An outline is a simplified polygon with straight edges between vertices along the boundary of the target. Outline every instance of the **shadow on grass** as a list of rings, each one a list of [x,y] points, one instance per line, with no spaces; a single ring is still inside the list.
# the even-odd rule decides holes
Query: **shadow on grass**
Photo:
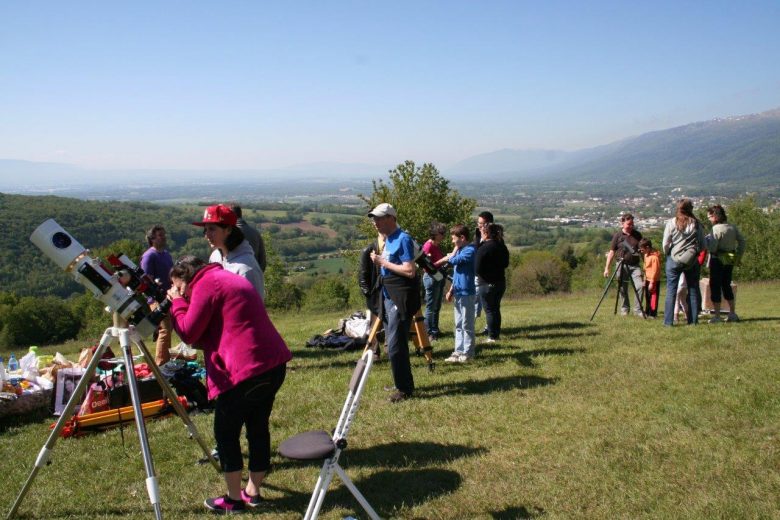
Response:
[[[55,423],[58,417],[52,417],[52,412],[47,408],[43,408],[34,411],[19,415],[10,415],[0,418],[0,434],[9,435],[15,434],[13,429],[34,423]]]
[[[355,485],[381,517],[386,518],[398,517],[397,509],[400,505],[410,508],[427,502],[440,496],[452,493],[460,486],[463,478],[455,471],[439,469],[409,469],[407,470],[387,470],[379,471],[366,478],[354,481]],[[302,513],[306,510],[317,476],[317,471],[313,469],[310,488],[305,491],[294,491],[263,483],[265,487],[285,493],[283,498],[263,501],[263,511],[282,513],[293,511]],[[355,511],[361,518],[365,512],[336,474],[325,498],[319,515],[325,516],[336,508],[341,508]],[[345,465],[345,470],[349,476],[349,467]]]
[[[519,334],[562,329],[569,330],[588,328],[594,327],[595,325],[589,322],[553,322],[549,323],[545,323],[515,327],[506,328],[502,327],[502,332],[516,333]]]
[[[521,506],[519,507],[510,507],[500,511],[491,511],[492,518],[498,520],[504,520],[527,519],[536,518],[545,515],[546,513],[542,508],[532,507],[530,512],[527,507]]]
[[[529,388],[543,387],[557,383],[557,378],[547,378],[535,376],[521,376],[517,375],[483,380],[472,380],[419,388],[419,397],[423,399],[443,396],[460,395],[482,395],[490,393],[508,391],[520,388]]]
[[[476,448],[459,445],[437,443],[433,442],[396,442],[385,444],[376,445],[369,448],[348,448],[341,453],[340,462],[344,468],[355,467],[374,467],[378,466],[397,469],[422,467],[427,465],[444,464],[459,458],[470,457],[485,454],[488,450],[484,448]],[[308,465],[313,468],[321,468],[322,461],[305,462],[293,461],[284,459],[278,463],[274,463],[274,469],[277,470]]]
[[[393,517],[401,498],[405,506],[410,507],[427,502],[439,495],[451,493],[459,487],[462,479],[456,471],[437,469],[417,469],[429,465],[445,464],[457,459],[476,456],[486,453],[487,449],[459,445],[428,442],[396,442],[358,449],[347,448],[340,457],[339,462],[349,475],[350,469],[379,467],[386,468],[354,483],[382,517]],[[268,501],[264,503],[275,511],[305,511],[312,489],[308,488],[304,491],[295,491],[268,484],[263,485],[286,494],[284,498]],[[336,475],[324,502],[325,511],[337,507],[354,510],[362,514],[360,506]],[[300,484],[314,486],[322,461],[298,462],[285,460],[273,466],[278,471],[287,468],[309,467],[311,471],[311,481]]]

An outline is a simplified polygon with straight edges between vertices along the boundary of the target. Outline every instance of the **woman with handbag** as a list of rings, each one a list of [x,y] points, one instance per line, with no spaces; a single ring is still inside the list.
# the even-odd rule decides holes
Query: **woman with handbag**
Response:
[[[676,205],[676,215],[666,222],[662,242],[666,260],[665,268],[667,281],[667,291],[664,310],[664,326],[673,326],[675,299],[680,277],[684,275],[688,288],[687,302],[689,311],[687,317],[688,324],[697,324],[700,294],[698,289],[699,285],[700,267],[697,259],[699,252],[704,248],[704,237],[701,224],[693,213],[693,202],[689,199],[681,199]]]
[[[735,311],[735,298],[731,285],[734,267],[744,253],[746,245],[744,238],[735,225],[728,223],[724,208],[720,205],[715,205],[708,208],[708,218],[713,226],[711,235],[707,235],[706,245],[710,255],[709,263],[711,300],[714,308],[714,317],[710,319],[709,323],[721,323],[720,312],[722,297],[726,299],[729,306],[728,322],[740,321]]]

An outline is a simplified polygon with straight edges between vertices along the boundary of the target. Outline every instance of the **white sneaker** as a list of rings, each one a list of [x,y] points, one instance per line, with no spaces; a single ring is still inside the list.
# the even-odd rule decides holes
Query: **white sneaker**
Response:
[[[467,363],[473,360],[473,358],[465,355],[460,355],[457,361],[460,363]]]
[[[485,341],[485,343],[496,343],[497,341],[496,339],[492,338],[487,338]]]
[[[455,362],[459,362],[460,360],[461,355],[455,352],[453,352],[449,357],[445,359],[445,362],[451,363]]]

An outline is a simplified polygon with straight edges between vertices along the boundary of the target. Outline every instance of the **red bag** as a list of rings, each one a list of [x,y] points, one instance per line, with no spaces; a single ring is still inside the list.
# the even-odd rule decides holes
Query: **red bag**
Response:
[[[82,403],[80,410],[78,414],[80,416],[102,411],[110,410],[109,399],[109,393],[102,381],[91,385],[87,393],[86,397]]]

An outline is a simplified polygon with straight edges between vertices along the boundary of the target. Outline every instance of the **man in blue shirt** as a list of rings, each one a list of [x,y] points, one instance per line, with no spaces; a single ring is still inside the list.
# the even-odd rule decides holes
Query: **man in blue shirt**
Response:
[[[411,320],[420,307],[419,279],[414,261],[416,245],[412,237],[397,225],[397,212],[389,203],[382,203],[367,214],[372,220],[377,231],[386,241],[380,254],[371,252],[371,261],[380,268],[384,312],[383,317],[388,354],[396,390],[390,397],[390,402],[397,402],[410,398],[414,390],[414,383],[410,364],[408,343]]]
[[[171,254],[166,250],[167,240],[165,228],[161,225],[154,225],[147,233],[146,238],[150,247],[142,256],[140,262],[141,269],[153,279],[157,281],[166,292],[171,286],[170,271],[173,265]],[[170,316],[166,315],[160,324],[156,336],[156,344],[155,361],[158,366],[170,361],[171,333],[172,328]],[[157,302],[150,298],[149,303],[153,310],[158,306]]]

